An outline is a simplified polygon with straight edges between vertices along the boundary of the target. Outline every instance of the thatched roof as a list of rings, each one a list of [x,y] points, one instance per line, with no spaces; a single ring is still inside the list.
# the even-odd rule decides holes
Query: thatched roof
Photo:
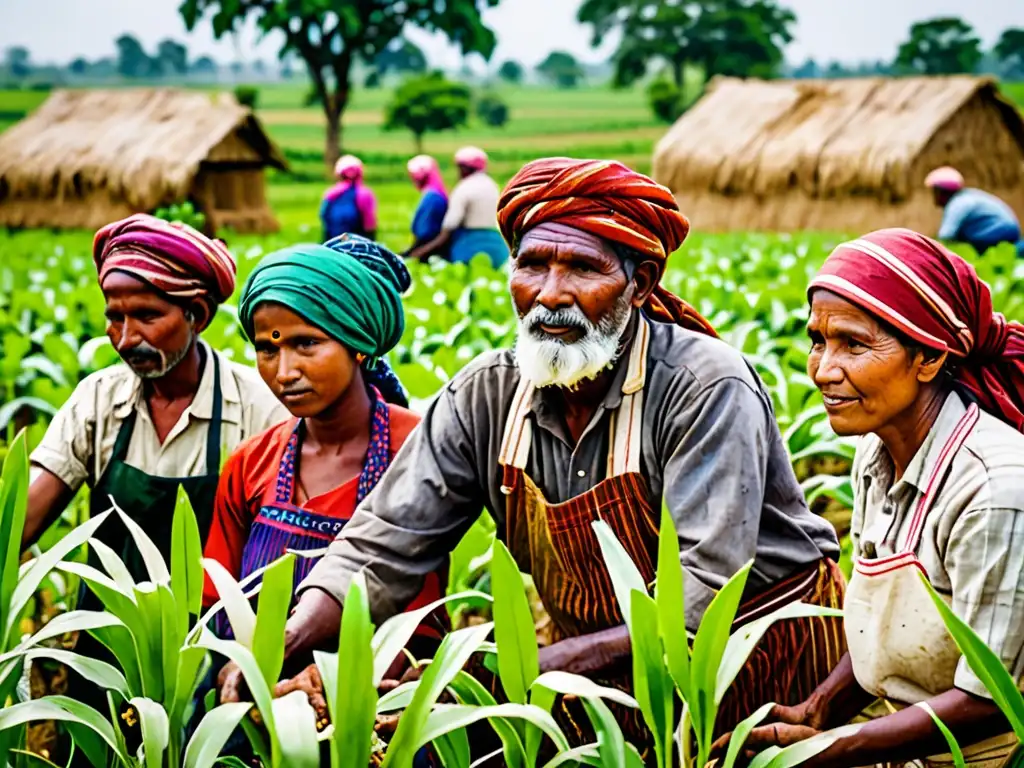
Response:
[[[66,198],[88,198],[98,194],[122,202],[134,210],[146,211],[168,203],[185,199],[203,160],[286,167],[284,159],[265,133],[252,112],[229,95],[170,89],[121,89],[117,90],[57,90],[33,114],[0,135],[0,200],[47,199],[58,202]]]
[[[908,198],[920,184],[921,169],[914,166],[932,140],[968,103],[995,119],[975,121],[976,131],[967,122],[956,138],[961,152],[985,153],[993,142],[1000,142],[1016,156],[1024,147],[1024,122],[1016,108],[1000,96],[993,79],[956,76],[948,77],[873,78],[830,80],[761,81],[720,78],[711,83],[705,96],[680,118],[656,147],[652,175],[678,194],[696,194],[700,191],[766,197],[792,190],[817,198],[865,194],[897,202]],[[1004,167],[981,169],[995,187],[1018,183],[1021,169]],[[992,123],[1005,125],[1004,131],[992,132]]]

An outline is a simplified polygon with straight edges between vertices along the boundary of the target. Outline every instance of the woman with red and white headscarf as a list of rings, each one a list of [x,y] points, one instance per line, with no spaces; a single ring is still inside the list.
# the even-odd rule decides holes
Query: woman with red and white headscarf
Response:
[[[849,651],[832,674],[802,705],[774,709],[775,724],[756,729],[746,744],[752,749],[789,744],[845,724],[878,698],[888,703],[887,712],[851,732],[802,765],[839,768],[884,762],[930,766],[954,764],[944,737],[933,723],[931,711],[955,734],[970,766],[1007,766],[1018,744],[979,671],[962,656],[920,578],[925,576],[958,616],[978,634],[1018,681],[1024,674],[1024,329],[993,310],[991,291],[966,261],[927,237],[905,229],[880,230],[837,247],[810,285],[809,372],[821,391],[832,429],[840,435],[862,435],[853,464],[854,507],[851,533],[856,561],[843,612]]]
[[[324,241],[346,234],[355,234],[375,240],[377,227],[377,203],[375,195],[364,182],[364,167],[360,159],[352,155],[344,155],[337,161],[334,172],[338,182],[324,193],[320,211]]]
[[[484,151],[476,147],[466,146],[457,151],[454,157],[461,179],[452,191],[440,233],[430,241],[413,249],[409,252],[409,257],[422,259],[446,246],[450,248],[450,261],[457,263],[467,263],[480,254],[488,256],[495,268],[507,262],[509,251],[497,228],[496,213],[500,191],[496,182],[486,173],[488,158]]]

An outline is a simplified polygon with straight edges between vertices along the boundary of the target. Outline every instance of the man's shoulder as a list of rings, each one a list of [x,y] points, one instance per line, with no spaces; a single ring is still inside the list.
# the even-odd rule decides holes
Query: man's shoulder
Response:
[[[217,352],[222,364],[226,364],[227,372],[233,380],[237,388],[239,400],[247,417],[247,433],[252,434],[260,432],[270,425],[278,424],[290,416],[287,410],[274,395],[252,364],[236,361],[227,357],[223,353]]]
[[[78,383],[75,389],[75,397],[79,398],[86,395],[102,397],[111,405],[116,404],[128,397],[139,383],[137,375],[122,361],[90,373]]]
[[[649,357],[653,367],[659,366],[670,375],[689,377],[701,389],[726,380],[736,380],[756,389],[760,388],[752,368],[740,352],[720,339],[685,329],[674,324],[651,322],[651,338]]]
[[[515,360],[514,350],[509,349],[497,349],[482,353],[469,363],[451,379],[447,386],[452,393],[490,383],[517,384],[519,379],[519,372]]]

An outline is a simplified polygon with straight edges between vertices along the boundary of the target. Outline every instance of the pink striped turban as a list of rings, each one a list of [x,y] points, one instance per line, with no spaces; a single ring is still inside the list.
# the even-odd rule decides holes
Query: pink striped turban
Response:
[[[836,247],[811,283],[807,293],[820,289],[832,292],[895,328],[926,348],[947,352],[957,362],[953,370],[956,380],[974,395],[982,408],[1024,432],[1024,327],[994,311],[990,290],[969,263],[932,239],[908,229],[884,229]]]
[[[347,154],[339,158],[335,165],[334,170],[335,177],[340,180],[353,181],[358,181],[363,178],[364,168],[362,161],[354,155]]]
[[[235,288],[236,266],[235,259],[223,244],[211,239],[189,226],[179,222],[171,223],[147,214],[140,213],[105,226],[96,233],[93,245],[93,255],[101,287],[107,275],[114,271],[123,272],[150,285],[161,294],[177,299],[202,299],[214,307],[229,298]]]
[[[963,176],[954,168],[948,166],[944,166],[931,171],[927,176],[925,180],[925,186],[931,188],[938,188],[954,192],[963,189],[965,182]]]
[[[488,155],[481,149],[474,146],[467,146],[458,150],[455,154],[454,159],[457,165],[470,168],[478,171],[482,171],[486,169],[488,162]]]

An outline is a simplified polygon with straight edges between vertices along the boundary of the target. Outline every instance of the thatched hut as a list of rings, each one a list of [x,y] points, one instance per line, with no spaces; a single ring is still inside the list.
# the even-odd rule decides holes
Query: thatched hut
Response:
[[[722,78],[711,83],[705,96],[680,118],[656,147],[652,176],[671,189],[697,231],[754,230],[788,231],[806,229],[860,232],[888,226],[905,226],[927,233],[936,233],[941,217],[922,181],[930,169],[951,164],[962,172],[967,183],[1002,197],[1024,218],[1024,123],[1018,110],[1000,95],[992,79],[957,76],[949,77],[875,78],[811,81],[763,81]]]
[[[162,206],[190,201],[206,215],[208,230],[228,226],[239,232],[274,232],[278,225],[266,201],[264,171],[267,166],[285,168],[284,160],[251,111],[229,95],[170,89],[126,89],[122,90],[57,90],[31,115],[0,135],[0,226],[23,227],[95,228],[136,212],[151,212]]]

